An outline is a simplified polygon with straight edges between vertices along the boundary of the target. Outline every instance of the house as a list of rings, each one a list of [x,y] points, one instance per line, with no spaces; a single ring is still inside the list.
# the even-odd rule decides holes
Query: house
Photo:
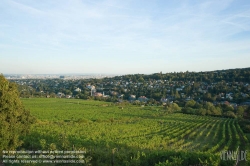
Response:
[[[91,89],[95,89],[95,86],[91,85],[87,85],[86,87],[91,90]]]
[[[78,88],[73,91],[77,92],[81,92],[81,90],[82,89]]]
[[[242,97],[246,98],[246,97],[250,96],[249,95],[241,92]]]
[[[91,96],[94,96],[95,92],[96,94],[96,89],[91,89]]]
[[[94,94],[95,97],[102,97],[104,95],[102,93],[96,92]]]
[[[231,99],[229,100],[233,100],[233,98],[229,92],[227,95],[226,93],[226,98]]]
[[[120,94],[122,95],[118,95],[118,98],[123,98],[124,94]]]
[[[184,89],[180,88],[176,88],[177,91],[182,91]]]
[[[189,101],[192,100],[192,97],[188,96],[190,97],[186,97],[185,101]]]
[[[66,95],[64,93],[60,92],[58,92],[57,95],[59,98],[64,97]]]
[[[114,91],[111,91],[111,94],[114,96],[118,95],[118,93]]]
[[[147,102],[149,99],[148,98],[144,96],[141,96],[137,99],[141,102]]]
[[[72,97],[71,95],[66,95],[65,98],[69,98],[68,99]]]
[[[185,96],[185,94],[183,93],[181,93],[181,97],[184,98]]]
[[[168,100],[169,99],[163,98],[162,97],[160,101],[163,103],[166,103]]]
[[[102,97],[106,97],[104,98],[109,97],[109,95],[105,95],[104,90],[102,96]]]
[[[130,95],[129,98],[129,100],[136,100],[136,95]]]

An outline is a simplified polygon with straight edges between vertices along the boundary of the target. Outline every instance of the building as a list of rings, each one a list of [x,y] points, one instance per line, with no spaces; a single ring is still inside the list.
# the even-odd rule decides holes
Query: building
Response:
[[[72,97],[71,95],[66,95],[66,99],[67,97],[68,99]]]
[[[136,100],[136,95],[130,95],[129,98],[129,100]]]
[[[144,96],[141,96],[137,99],[141,102],[147,102],[149,99],[148,98]]]
[[[95,92],[96,94],[96,89],[94,88],[92,89],[91,90],[91,96],[94,96]]]
[[[81,92],[81,90],[82,89],[78,88],[73,91],[77,92]]]
[[[109,95],[105,95],[104,90],[103,93],[102,97],[109,97]]]
[[[163,103],[166,103],[168,100],[169,99],[163,98],[162,97],[160,101]]]
[[[86,87],[91,90],[91,89],[95,89],[95,86],[91,85],[87,85]]]
[[[102,93],[96,92],[94,94],[95,97],[102,97],[104,95]]]
[[[61,92],[58,92],[57,95],[60,99],[61,98],[65,96],[65,94]]]

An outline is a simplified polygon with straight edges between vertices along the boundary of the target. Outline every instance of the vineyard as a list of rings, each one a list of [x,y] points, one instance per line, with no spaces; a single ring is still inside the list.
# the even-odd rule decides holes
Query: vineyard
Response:
[[[36,117],[37,121],[32,127],[30,134],[24,137],[24,143],[22,148],[33,150],[42,149],[57,150],[72,150],[87,149],[91,165],[150,165],[229,165],[233,165],[237,162],[233,160],[223,161],[220,157],[222,151],[250,150],[248,138],[244,134],[238,124],[237,120],[233,119],[205,116],[188,115],[180,113],[166,114],[162,107],[152,106],[145,107],[129,105],[122,105],[104,102],[69,99],[21,99],[26,108],[30,110],[32,115]],[[248,161],[240,161],[237,165],[249,165]],[[248,159],[250,160],[248,153]]]

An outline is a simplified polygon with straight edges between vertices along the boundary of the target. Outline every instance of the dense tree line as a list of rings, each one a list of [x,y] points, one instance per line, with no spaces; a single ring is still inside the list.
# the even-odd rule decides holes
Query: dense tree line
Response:
[[[187,102],[186,102],[185,106],[182,108],[182,112],[185,113],[201,115],[207,115],[224,116],[229,117],[236,118],[236,114],[239,117],[243,117],[244,113],[244,111],[249,109],[248,107],[244,106],[240,106],[236,109],[232,106],[228,104],[220,104],[214,105],[214,104],[210,102],[206,102],[200,103],[193,101],[195,100],[191,100]]]
[[[182,72],[175,72],[167,73],[163,74],[162,72],[149,75],[140,74],[130,75],[125,75],[123,78],[128,81],[131,80],[135,82],[141,82],[151,80],[160,80],[181,81],[186,81],[205,82],[209,82],[207,83],[224,81],[229,82],[250,82],[250,68],[244,68],[242,69],[237,69],[221,70],[202,72],[188,72],[190,71]],[[114,78],[114,79],[119,80],[119,76],[115,77]]]

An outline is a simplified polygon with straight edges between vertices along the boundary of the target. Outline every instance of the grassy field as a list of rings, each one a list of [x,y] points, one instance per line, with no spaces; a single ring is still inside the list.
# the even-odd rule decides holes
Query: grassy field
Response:
[[[238,147],[245,150],[249,144],[247,138],[241,130],[236,120],[230,119],[206,116],[187,115],[182,113],[166,114],[162,107],[144,107],[129,105],[117,105],[112,103],[71,99],[53,99],[38,98],[34,99],[21,99],[26,108],[30,110],[31,114],[37,118],[37,122],[32,127],[31,133],[24,138],[24,148],[33,149],[48,149],[52,150],[59,149],[65,150],[70,149],[78,150],[87,148],[88,154],[92,158],[90,162],[94,165],[190,165],[200,164],[207,165],[224,165],[220,160],[220,154],[222,150],[237,150]],[[236,162],[232,161],[224,164],[229,165]],[[240,162],[241,166],[247,164],[247,162]]]

